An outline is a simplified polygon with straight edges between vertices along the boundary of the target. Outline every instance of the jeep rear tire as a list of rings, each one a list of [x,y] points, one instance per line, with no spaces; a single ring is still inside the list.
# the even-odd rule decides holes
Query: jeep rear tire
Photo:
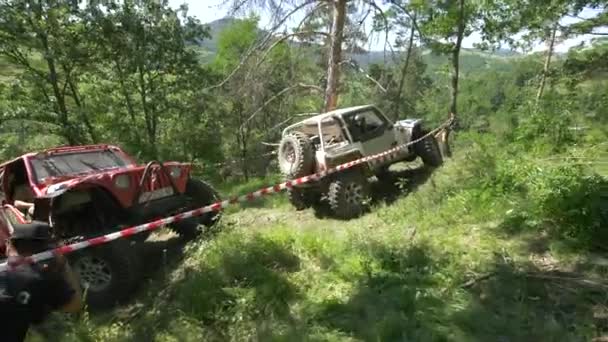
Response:
[[[306,135],[300,132],[291,132],[283,137],[279,145],[278,155],[279,167],[282,173],[289,179],[299,178],[310,174],[312,171],[314,160],[313,148],[311,142]]]
[[[438,143],[436,139],[433,135],[430,135],[425,138],[417,143],[416,143],[414,147],[417,155],[420,156],[425,166],[434,167],[438,167],[442,165],[443,159]],[[423,136],[429,133],[424,131],[420,134]]]
[[[310,189],[305,189],[293,188],[287,191],[289,201],[294,207],[297,211],[303,210],[309,208],[318,202],[318,195]]]
[[[82,290],[86,293],[85,302],[93,309],[106,309],[127,298],[136,288],[141,278],[141,260],[128,240],[118,240],[107,244],[87,249],[73,254],[69,257],[70,265],[79,277],[82,285]]]
[[[330,183],[327,197],[329,201],[329,205],[332,212],[337,218],[344,219],[350,219],[358,217],[368,210],[369,190],[369,183],[363,174],[359,172],[349,172],[338,176],[335,180]]]
[[[200,180],[190,178],[187,182],[186,187],[185,195],[190,198],[189,210],[200,208],[221,200],[219,193],[209,184]],[[171,229],[184,238],[190,240],[199,236],[202,232],[199,226],[203,225],[207,228],[211,228],[218,222],[221,217],[221,211],[214,211],[198,217],[193,217],[171,225]]]

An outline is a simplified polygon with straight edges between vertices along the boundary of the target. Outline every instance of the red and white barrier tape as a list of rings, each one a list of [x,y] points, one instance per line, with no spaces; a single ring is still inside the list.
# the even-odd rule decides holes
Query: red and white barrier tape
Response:
[[[399,151],[408,147],[418,142],[448,126],[453,121],[450,119],[432,131],[417,139],[395,147],[383,152],[365,157],[313,174],[267,187],[247,194],[216,202],[207,206],[143,224],[127,228],[116,232],[67,245],[62,246],[26,257],[13,260],[0,264],[0,272],[25,264],[34,263],[50,259],[56,256],[68,254],[83,249],[104,244],[120,238],[126,238],[145,231],[152,231],[166,225],[174,223],[193,217],[202,215],[209,212],[218,211],[232,205],[243,202],[247,202],[267,195],[281,192],[294,186],[316,181],[328,175],[351,168],[360,164],[375,160],[383,161],[393,159],[395,154]]]

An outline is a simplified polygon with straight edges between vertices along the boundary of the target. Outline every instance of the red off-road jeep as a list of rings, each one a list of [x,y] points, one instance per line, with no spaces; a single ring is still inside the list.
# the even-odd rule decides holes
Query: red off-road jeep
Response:
[[[142,166],[118,147],[107,145],[52,148],[38,153],[30,153],[0,165],[0,197],[2,201],[2,214],[0,218],[0,255],[4,254],[4,241],[12,230],[13,224],[32,219],[49,222],[56,237],[67,243],[72,243],[188,210],[204,206],[219,200],[219,195],[209,184],[191,177],[191,164],[175,162],[160,162],[152,161]],[[142,261],[132,244],[146,239],[149,234],[145,232],[134,236],[129,240],[120,239],[108,244],[82,250],[69,256],[72,267],[78,272],[87,291],[87,301],[91,307],[109,306],[126,297],[138,284]],[[186,238],[193,238],[201,233],[200,225],[210,228],[218,221],[220,213],[215,212],[176,223],[170,228]],[[16,200],[35,204],[33,213],[23,213],[14,206]]]

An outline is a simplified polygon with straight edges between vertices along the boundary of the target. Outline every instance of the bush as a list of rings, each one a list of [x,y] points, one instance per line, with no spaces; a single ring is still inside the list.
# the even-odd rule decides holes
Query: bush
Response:
[[[461,134],[459,143],[462,159],[451,165],[452,171],[459,170],[459,174],[450,174],[449,182],[441,187],[444,191],[441,197],[447,194],[448,202],[456,202],[469,216],[474,217],[474,212],[487,213],[491,211],[501,210],[500,205],[511,201],[509,213],[507,218],[509,229],[527,227],[546,230],[558,238],[570,240],[581,246],[589,247],[608,241],[608,232],[604,232],[603,227],[608,227],[608,180],[592,172],[585,166],[574,162],[577,156],[586,155],[586,149],[572,148],[565,144],[560,145],[561,150],[568,148],[568,153],[554,155],[547,160],[534,144],[545,144],[556,136],[556,131],[549,130],[533,139],[531,135],[524,145],[506,146],[502,140],[483,134]],[[540,113],[538,117],[530,119],[527,126],[520,127],[517,132],[520,136],[532,132],[534,125],[540,133],[541,119],[546,114]]]
[[[581,243],[587,245],[606,242],[608,235],[601,229],[608,226],[608,182],[598,175],[585,175],[582,167],[574,165],[552,167],[537,168],[535,173],[531,176],[529,187],[529,194],[535,203],[534,212],[542,221],[551,223],[556,233],[563,237],[572,238]]]
[[[516,141],[528,151],[544,154],[549,153],[560,152],[575,141],[575,137],[571,128],[573,125],[573,116],[569,111],[562,108],[544,108],[536,110],[530,105],[521,107],[521,119],[514,135]]]

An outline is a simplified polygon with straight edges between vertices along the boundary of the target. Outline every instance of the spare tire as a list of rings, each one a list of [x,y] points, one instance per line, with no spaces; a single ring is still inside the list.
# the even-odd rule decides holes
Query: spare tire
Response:
[[[291,132],[283,137],[279,145],[278,156],[279,167],[282,173],[289,179],[299,178],[311,174],[314,161],[313,148],[311,142],[306,135],[300,132]]]

